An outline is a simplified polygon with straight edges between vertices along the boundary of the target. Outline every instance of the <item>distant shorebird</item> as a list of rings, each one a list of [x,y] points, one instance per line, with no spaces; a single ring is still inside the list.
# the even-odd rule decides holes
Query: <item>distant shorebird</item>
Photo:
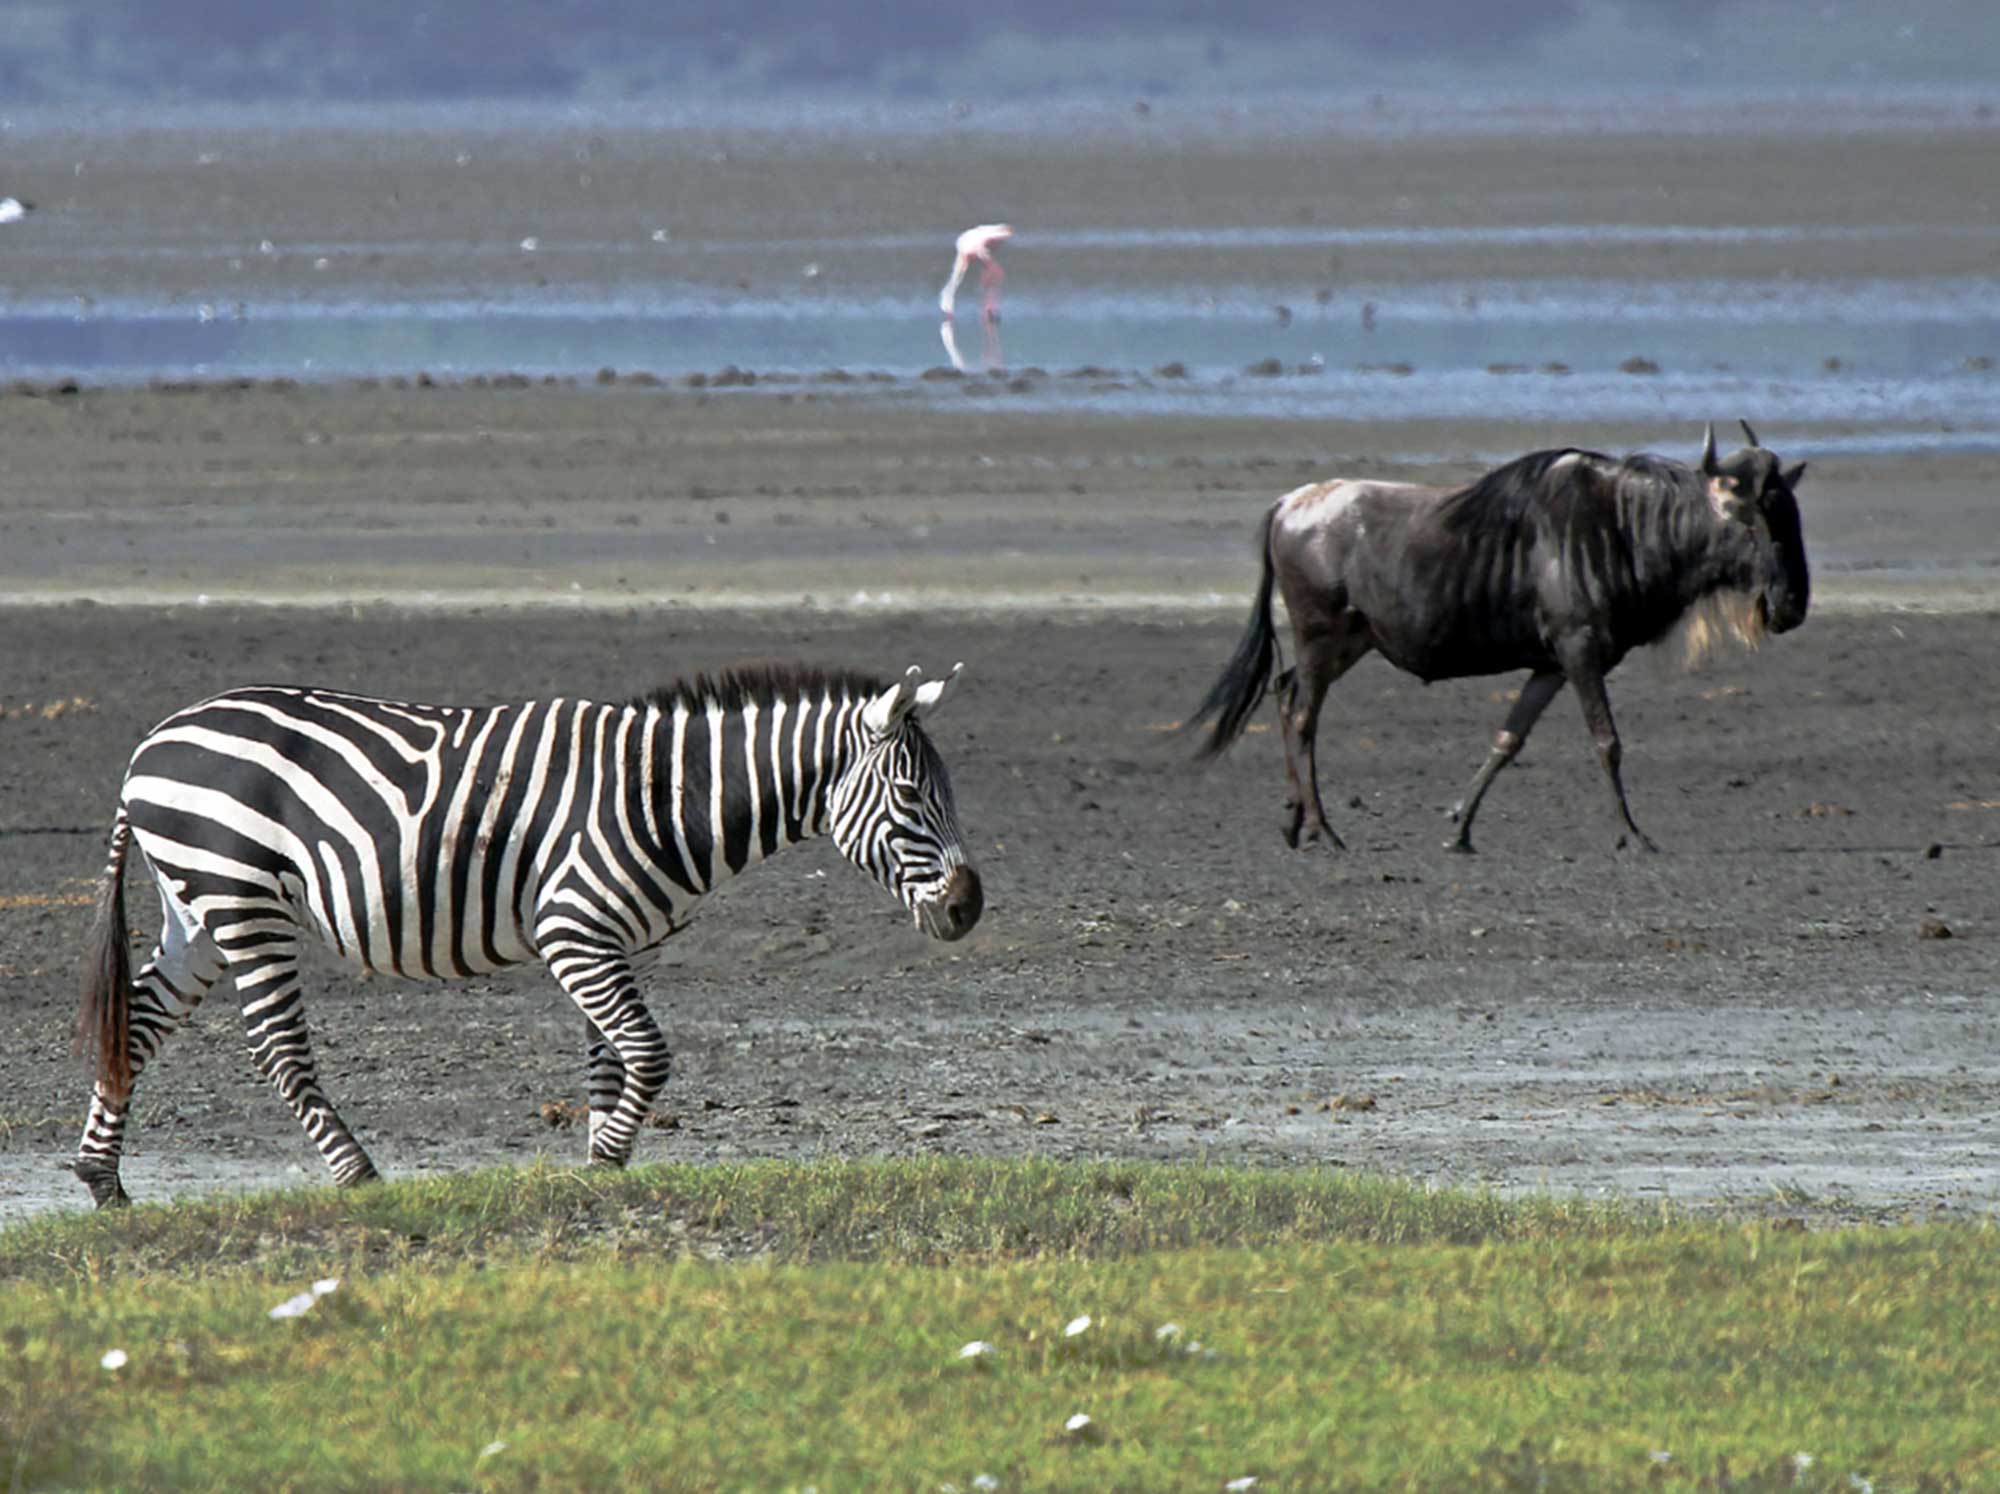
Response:
[[[34,204],[9,196],[0,200],[0,224],[22,221],[34,208]]]
[[[940,292],[939,305],[941,313],[948,319],[954,315],[956,291],[970,265],[976,260],[980,266],[980,283],[983,294],[982,316],[988,322],[998,321],[999,293],[1005,275],[993,256],[993,247],[1014,235],[1011,227],[1004,224],[986,224],[969,229],[957,237],[955,258],[950,277]]]

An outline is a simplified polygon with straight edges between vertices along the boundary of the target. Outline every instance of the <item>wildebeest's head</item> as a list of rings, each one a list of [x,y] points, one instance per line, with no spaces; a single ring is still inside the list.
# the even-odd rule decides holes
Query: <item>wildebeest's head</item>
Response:
[[[1742,525],[1755,559],[1749,586],[1764,625],[1781,634],[1803,623],[1809,606],[1810,580],[1795,489],[1806,469],[1804,461],[1782,470],[1776,455],[1762,447],[1747,421],[1740,421],[1749,445],[1718,460],[1712,424],[1707,427],[1699,469],[1717,517],[1726,524]]]

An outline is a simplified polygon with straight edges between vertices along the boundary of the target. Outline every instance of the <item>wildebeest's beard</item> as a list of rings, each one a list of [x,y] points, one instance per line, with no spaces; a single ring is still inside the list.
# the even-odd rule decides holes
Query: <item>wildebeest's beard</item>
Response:
[[[1749,651],[1757,650],[1767,634],[1767,603],[1761,591],[1730,589],[1710,593],[1689,607],[1681,616],[1666,640],[1664,658],[1678,657],[1682,669],[1695,671],[1718,646],[1732,640]]]

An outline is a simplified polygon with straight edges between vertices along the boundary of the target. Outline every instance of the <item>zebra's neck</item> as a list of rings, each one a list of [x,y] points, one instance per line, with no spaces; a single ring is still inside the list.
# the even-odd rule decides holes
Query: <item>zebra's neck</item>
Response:
[[[683,700],[643,707],[644,761],[638,779],[646,788],[641,815],[669,876],[691,891],[704,892],[779,849],[823,832],[829,787],[850,767],[859,749],[858,714],[865,701],[826,692],[743,700],[737,704]]]

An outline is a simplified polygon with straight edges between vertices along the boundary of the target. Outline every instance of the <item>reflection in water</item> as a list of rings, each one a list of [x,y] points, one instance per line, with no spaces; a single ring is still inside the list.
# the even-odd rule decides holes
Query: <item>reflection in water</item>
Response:
[[[998,320],[982,318],[982,330],[980,367],[983,372],[1005,368]],[[968,372],[967,364],[958,346],[953,320],[947,318],[940,323],[940,337],[951,366],[961,373]]]
[[[1418,287],[1344,286],[1340,305],[1273,325],[1269,290],[1219,286],[1213,303],[1151,290],[1042,289],[1019,303],[1004,357],[999,325],[983,321],[977,348],[920,302],[859,286],[841,296],[719,295],[676,283],[638,293],[587,284],[510,300],[412,296],[400,287],[353,299],[269,301],[235,310],[218,295],[211,317],[183,302],[102,297],[85,305],[0,299],[0,380],[74,377],[95,384],[190,378],[521,375],[583,378],[605,368],[689,381],[730,365],[756,372],[759,383],[842,382],[916,379],[943,356],[961,372],[1050,369],[1013,392],[1026,401],[1077,397],[1193,414],[1207,409],[1290,419],[1699,419],[1741,408],[1755,418],[1949,423],[1954,432],[2000,429],[2000,277],[1965,277],[1916,283],[1444,281]],[[1353,317],[1363,294],[1376,304],[1376,330],[1363,332]]]

